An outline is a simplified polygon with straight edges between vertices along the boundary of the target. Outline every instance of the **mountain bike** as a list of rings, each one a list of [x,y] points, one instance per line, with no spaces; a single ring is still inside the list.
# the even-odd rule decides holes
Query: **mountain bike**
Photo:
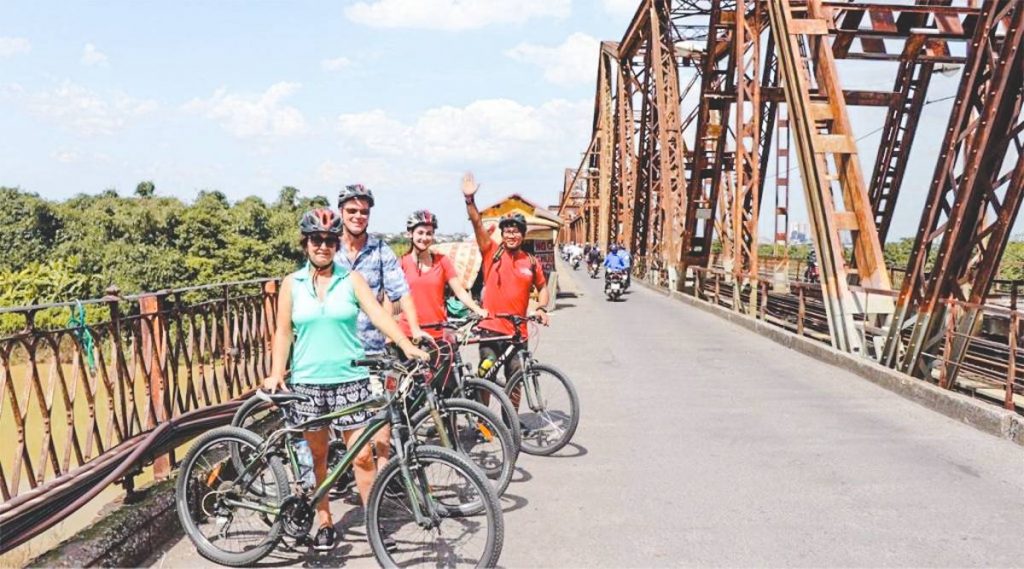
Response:
[[[408,403],[414,377],[424,371],[421,362],[403,362],[390,357],[376,357],[352,362],[387,374],[383,395],[289,427],[277,429],[264,438],[249,430],[230,426],[214,429],[199,437],[184,458],[176,487],[175,505],[180,522],[201,555],[217,563],[232,566],[250,565],[268,555],[285,535],[306,541],[316,516],[314,507],[329,491],[341,474],[351,468],[355,455],[384,427],[390,425],[393,456],[377,474],[367,502],[366,523],[370,544],[378,562],[385,567],[416,565],[458,565],[493,566],[498,562],[503,544],[503,517],[497,493],[478,468],[463,456],[449,449],[422,444],[409,432]],[[329,470],[324,480],[312,491],[290,478],[282,460],[288,457],[287,443],[295,433],[322,428],[338,417],[366,410],[378,411],[338,464]],[[287,394],[293,403],[306,397],[299,394]]]
[[[529,321],[539,321],[534,317],[527,317],[511,314],[497,314],[493,317],[509,320],[515,329],[512,335],[498,336],[480,336],[478,327],[474,328],[476,334],[465,339],[463,345],[476,344],[487,342],[503,342],[507,344],[496,360],[479,379],[497,384],[500,370],[510,363],[512,358],[519,358],[520,371],[514,374],[505,385],[505,391],[513,405],[522,431],[521,450],[531,455],[552,455],[571,441],[580,421],[580,404],[577,392],[573,384],[565,374],[553,366],[541,363],[534,358],[520,329],[520,325]],[[524,392],[526,401],[523,408],[521,399]]]
[[[409,424],[411,431],[421,442],[449,448],[466,456],[492,481],[499,495],[504,493],[512,479],[519,450],[512,433],[505,425],[500,416],[477,401],[456,397],[444,398],[438,394],[440,382],[435,380],[431,371],[424,369],[414,380],[408,396]],[[291,403],[293,396],[288,393],[269,395],[258,392],[237,410],[232,420],[232,425],[248,428],[256,427],[278,401],[282,404]],[[346,452],[339,432],[332,426],[332,435],[328,448],[328,469],[332,468]],[[293,480],[300,479],[300,465],[291,439],[285,442],[286,458],[285,465]],[[346,491],[350,486],[350,475],[340,477],[335,491]]]
[[[447,377],[435,378],[434,385],[443,393],[448,393],[452,397],[457,397],[478,402],[486,406],[499,417],[512,435],[515,449],[522,449],[522,432],[519,420],[514,420],[518,415],[508,395],[501,386],[492,381],[487,381],[477,376],[476,367],[470,362],[464,361],[460,352],[461,347],[470,343],[474,335],[473,327],[482,320],[479,316],[471,315],[462,319],[451,318],[444,322],[421,325],[423,329],[443,329],[447,331],[444,342],[438,342],[439,357],[447,357],[451,359]]]

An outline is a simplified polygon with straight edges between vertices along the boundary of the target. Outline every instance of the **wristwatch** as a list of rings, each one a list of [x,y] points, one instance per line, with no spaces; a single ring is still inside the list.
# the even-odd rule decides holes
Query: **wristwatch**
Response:
[[[474,196],[470,196],[465,198],[465,202],[467,205],[472,204],[475,202],[475,198]]]

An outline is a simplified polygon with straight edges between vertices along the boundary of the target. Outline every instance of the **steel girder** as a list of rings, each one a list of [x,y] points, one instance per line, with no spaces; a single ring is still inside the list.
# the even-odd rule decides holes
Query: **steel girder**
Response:
[[[633,226],[633,209],[635,196],[637,159],[634,144],[633,80],[630,65],[624,65],[620,59],[618,67],[618,78],[616,86],[615,111],[615,141],[612,168],[612,192],[614,241],[618,244],[632,244]]]
[[[594,125],[596,147],[592,159],[591,174],[596,177],[597,219],[589,242],[598,244],[602,250],[607,250],[612,229],[612,178],[615,147],[615,117],[613,83],[613,78],[617,70],[617,50],[615,44],[608,42],[602,42],[597,83],[597,100]]]
[[[921,56],[948,56],[950,52],[947,41],[930,37],[939,33],[962,33],[963,27],[958,19],[924,11],[903,14],[896,20],[890,17],[874,17],[875,27],[890,30],[902,27],[910,30],[911,35],[904,44],[893,90],[898,97],[889,108],[873,170],[869,190],[880,241],[884,244],[895,210],[895,206],[907,166],[920,115],[925,103],[925,95],[936,65],[933,61],[923,60]],[[916,0],[917,4],[950,5],[952,0]]]
[[[762,148],[761,141],[761,114],[763,110],[760,98],[761,27],[762,13],[760,1],[737,0],[733,41],[736,83],[736,101],[735,162],[736,184],[732,218],[735,260],[734,271],[738,285],[745,274],[759,276],[758,249],[758,214],[760,210],[761,172],[759,165]],[[748,307],[751,311],[756,310],[759,285],[754,281],[751,285]],[[734,288],[734,307],[740,304],[739,285]],[[747,4],[751,8],[748,15]]]
[[[908,373],[929,378],[940,348],[946,365],[937,371],[943,386],[953,386],[968,343],[967,338],[978,322],[978,308],[969,308],[959,316],[948,313],[944,301],[948,298],[968,301],[973,307],[982,304],[995,276],[1024,194],[1024,123],[1021,112],[1024,89],[1024,4],[1016,0],[996,0],[983,4],[968,54],[968,65],[963,74],[919,227],[885,348],[885,362]],[[957,332],[944,348],[938,347],[948,317]],[[904,343],[904,333],[909,329],[909,339]]]
[[[826,41],[831,17],[820,1],[810,0],[802,10],[795,11],[788,0],[769,0],[768,6],[778,51],[779,63],[797,147],[806,200],[822,274],[822,295],[828,317],[832,345],[845,352],[862,353],[864,348],[854,315],[865,310],[849,286],[848,276],[851,272],[844,255],[843,237],[852,241],[860,283],[871,288],[889,290],[890,284],[860,167],[857,149],[835,66],[832,49]],[[812,100],[810,94],[813,85],[817,85],[818,99]],[[806,40],[807,54],[803,53],[800,38]],[[885,311],[883,306],[871,308],[874,313]]]
[[[681,251],[682,268],[707,265],[710,255],[718,201],[718,192],[723,182],[723,176],[729,177],[733,169],[732,157],[726,155],[729,114],[735,94],[734,80],[735,70],[733,42],[735,11],[722,12],[722,0],[712,0],[708,14],[708,31],[705,49],[700,62],[701,84],[692,155],[692,168],[688,182],[688,195]],[[731,234],[734,228],[730,217],[718,219],[719,226]],[[734,239],[723,237],[722,241],[731,243],[728,253],[733,254]]]
[[[659,277],[671,266],[675,264],[681,223],[679,218],[684,207],[683,192],[684,175],[683,166],[684,145],[682,139],[679,103],[679,84],[674,43],[671,32],[669,0],[655,0],[647,6],[648,13],[644,30],[646,35],[645,70],[642,86],[642,119],[639,126],[640,156],[636,193],[639,199],[633,212],[638,213],[642,206],[646,213],[642,239],[637,241],[636,255],[641,273],[651,270]]]

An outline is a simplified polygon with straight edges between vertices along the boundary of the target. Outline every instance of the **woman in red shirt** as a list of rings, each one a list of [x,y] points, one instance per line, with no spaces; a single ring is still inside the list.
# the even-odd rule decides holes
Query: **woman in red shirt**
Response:
[[[488,317],[488,312],[479,306],[461,284],[451,261],[447,256],[429,251],[434,242],[434,235],[437,225],[437,216],[426,210],[420,210],[412,213],[406,221],[411,243],[410,251],[400,259],[400,264],[408,284],[420,325],[438,342],[444,342],[444,329],[426,326],[446,321],[445,286],[449,287],[454,295],[471,310],[482,317]],[[411,331],[403,313],[398,323],[408,336]],[[446,376],[448,362],[441,362],[442,366],[437,371],[440,377]]]

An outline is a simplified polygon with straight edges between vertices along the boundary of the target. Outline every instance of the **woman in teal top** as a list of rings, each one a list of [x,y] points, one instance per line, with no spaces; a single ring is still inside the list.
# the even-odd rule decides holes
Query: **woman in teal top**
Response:
[[[357,319],[360,309],[368,315],[374,326],[393,340],[409,358],[427,359],[428,355],[412,345],[392,318],[381,306],[361,275],[343,268],[332,260],[340,244],[341,218],[328,208],[321,208],[306,213],[301,220],[302,245],[308,260],[306,266],[283,279],[278,299],[277,323],[272,352],[272,374],[262,382],[267,391],[290,390],[308,395],[309,401],[294,405],[292,421],[303,421],[367,399],[371,396],[367,369],[350,365],[352,360],[363,358],[364,352],[357,334]],[[376,435],[371,443],[375,448],[379,463],[375,465],[370,445],[365,446],[354,460],[355,478],[364,506],[378,467],[382,467],[388,456],[390,433],[387,427]],[[313,457],[314,472],[318,485],[326,476],[329,435],[327,429],[304,433]],[[325,550],[333,548],[336,537],[326,496],[317,506],[320,527],[314,539],[314,548]],[[365,412],[337,419],[346,444],[359,435],[371,416]],[[289,349],[291,353],[291,376],[287,387],[284,380]]]

